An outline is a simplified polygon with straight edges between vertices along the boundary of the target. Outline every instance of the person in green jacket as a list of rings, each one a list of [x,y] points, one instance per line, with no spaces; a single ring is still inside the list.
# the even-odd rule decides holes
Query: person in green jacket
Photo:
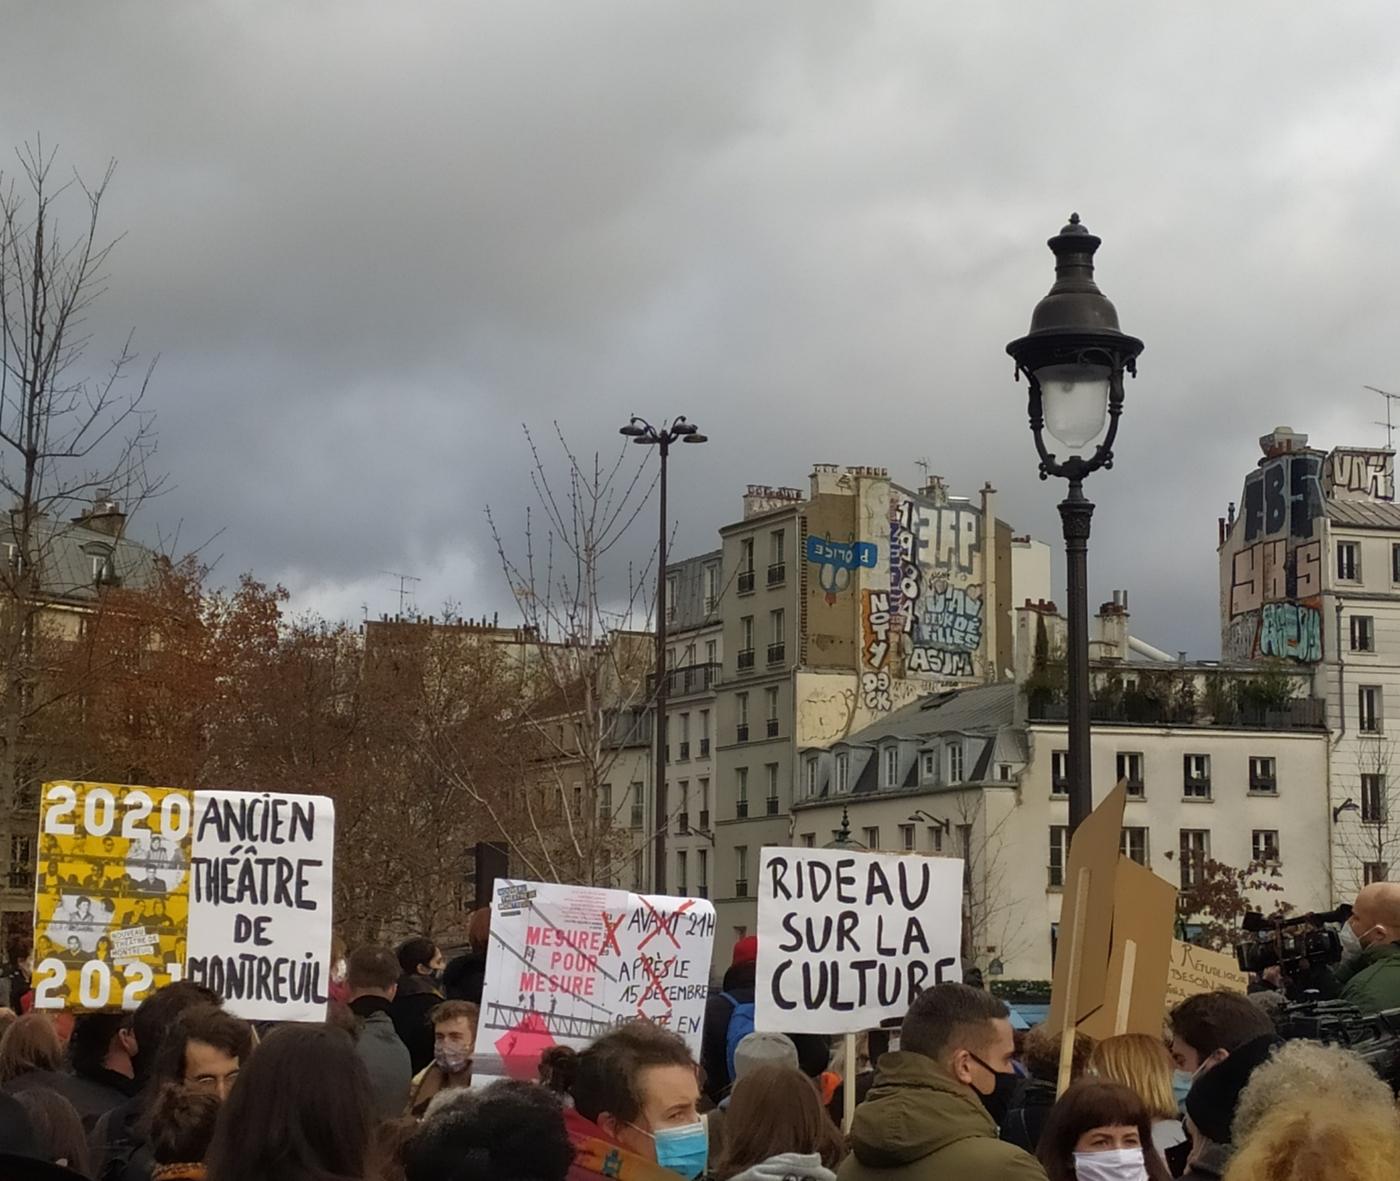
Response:
[[[1378,882],[1364,887],[1357,895],[1350,918],[1342,926],[1343,961],[1334,976],[1341,987],[1340,997],[1367,1013],[1400,1007],[1400,919],[1400,883]]]
[[[1044,1170],[1034,1158],[1016,1146],[997,1140],[997,1125],[982,1102],[1013,1084],[1013,1036],[1007,1006],[991,994],[951,982],[924,991],[912,1003],[901,1028],[900,1051],[881,1056],[874,1083],[865,1101],[857,1109],[850,1137],[851,1153],[837,1172],[840,1181],[1046,1181]]]

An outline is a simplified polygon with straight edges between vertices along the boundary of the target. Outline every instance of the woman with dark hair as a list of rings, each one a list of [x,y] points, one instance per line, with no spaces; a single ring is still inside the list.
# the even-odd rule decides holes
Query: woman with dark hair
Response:
[[[699,1090],[696,1065],[683,1041],[674,1034],[641,1020],[611,1029],[578,1054],[568,1047],[551,1047],[541,1059],[541,1074],[551,1089],[572,1095],[574,1107],[565,1111],[565,1124],[576,1154],[569,1181],[592,1181],[603,1177],[634,1181],[673,1181],[676,1175],[691,1181],[704,1173],[708,1156],[707,1130],[698,1113]]]
[[[148,1119],[151,1152],[155,1162],[151,1181],[204,1181],[206,1174],[205,1159],[211,1143],[221,1105],[216,1095],[176,1084],[167,1084],[154,1096]]]
[[[11,1025],[0,1039],[0,1087],[11,1093],[32,1085],[51,1086],[62,1080],[63,1047],[50,1016],[44,1013],[31,1013],[20,1018]]]
[[[1152,1116],[1146,1104],[1135,1092],[1122,1084],[1087,1078],[1072,1084],[1055,1104],[1041,1134],[1037,1155],[1050,1181],[1171,1181],[1170,1173],[1152,1144]]]
[[[833,1169],[843,1156],[843,1141],[821,1103],[815,1087],[803,1072],[784,1065],[763,1065],[744,1074],[733,1086],[727,1110],[723,1151],[712,1172],[716,1181],[761,1181],[765,1178],[791,1178],[795,1181],[834,1181]]]
[[[14,1096],[27,1115],[43,1159],[86,1177],[91,1175],[88,1147],[81,1119],[73,1104],[57,1092],[46,1087],[35,1086]]]
[[[349,1035],[330,1026],[286,1025],[273,1029],[247,1062],[225,1103],[208,1157],[208,1181],[363,1181],[367,1173],[370,1140],[375,1118],[368,1075]]]

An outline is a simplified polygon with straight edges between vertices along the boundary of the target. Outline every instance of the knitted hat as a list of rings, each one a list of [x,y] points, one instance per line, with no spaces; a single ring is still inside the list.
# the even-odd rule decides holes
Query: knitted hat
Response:
[[[758,941],[756,935],[748,935],[738,940],[734,946],[731,963],[731,967],[736,967],[744,964],[756,962],[758,950]]]
[[[1264,1035],[1242,1045],[1221,1062],[1196,1079],[1185,1099],[1186,1112],[1196,1127],[1206,1137],[1216,1144],[1230,1144],[1231,1128],[1240,1096],[1254,1069],[1266,1061],[1280,1041],[1273,1034]]]
[[[734,1051],[735,1081],[757,1067],[765,1065],[782,1065],[797,1069],[799,1065],[799,1054],[791,1038],[779,1033],[755,1032],[746,1035],[739,1041]]]

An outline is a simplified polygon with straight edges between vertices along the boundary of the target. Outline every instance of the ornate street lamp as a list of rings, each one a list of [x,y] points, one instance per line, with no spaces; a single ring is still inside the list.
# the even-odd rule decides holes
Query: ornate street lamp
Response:
[[[1059,504],[1066,546],[1068,585],[1068,732],[1069,828],[1072,833],[1093,809],[1090,769],[1087,547],[1094,505],[1084,497],[1083,481],[1092,471],[1113,466],[1113,448],[1124,399],[1124,372],[1136,374],[1136,361],[1144,342],[1119,331],[1116,309],[1094,283],[1094,254],[1102,241],[1081,224],[1076,212],[1060,233],[1047,242],[1056,259],[1056,282],[1034,310],[1028,334],[1011,342],[1006,349],[1029,384],[1029,419],[1040,461],[1039,470],[1042,480],[1052,475],[1068,480],[1068,496]],[[1045,432],[1066,451],[1063,459],[1048,449]]]
[[[655,894],[666,893],[666,842],[668,821],[666,771],[665,729],[669,684],[669,677],[665,662],[667,595],[667,500],[668,458],[671,443],[679,441],[689,444],[703,444],[709,439],[682,415],[659,429],[634,414],[620,432],[637,444],[658,446],[660,458],[659,492],[660,518],[656,603],[655,684],[654,723],[655,727],[654,844],[653,882]]]

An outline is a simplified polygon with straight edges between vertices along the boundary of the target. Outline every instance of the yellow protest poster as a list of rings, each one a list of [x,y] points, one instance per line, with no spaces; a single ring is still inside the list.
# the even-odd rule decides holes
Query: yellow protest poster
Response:
[[[193,802],[189,790],[61,781],[44,784],[39,833],[39,872],[36,883],[35,969],[32,978],[36,1008],[65,1008],[91,1011],[135,1008],[151,991],[181,977],[186,956]]]
[[[1214,951],[1173,939],[1169,965],[1166,1002],[1168,1010],[1190,996],[1212,991],[1225,990],[1243,993],[1247,991],[1247,977],[1239,970],[1234,955]]]

